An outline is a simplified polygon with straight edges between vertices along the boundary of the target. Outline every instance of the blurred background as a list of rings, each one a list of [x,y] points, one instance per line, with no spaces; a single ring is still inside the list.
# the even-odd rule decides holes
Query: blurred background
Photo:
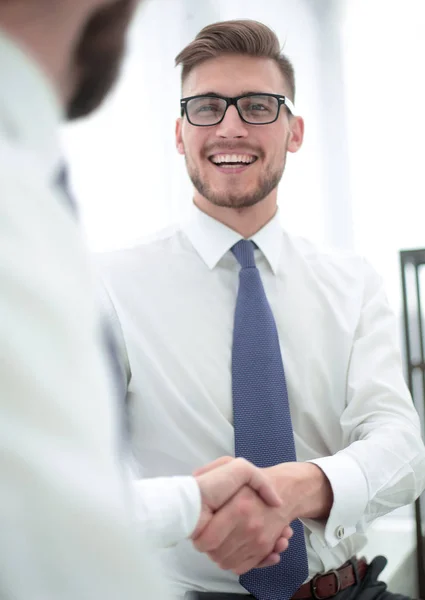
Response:
[[[175,152],[174,128],[179,112],[179,70],[174,68],[174,56],[206,25],[217,20],[248,18],[259,20],[275,29],[289,58],[294,62],[297,80],[296,110],[306,122],[305,144],[298,154],[290,155],[279,193],[280,213],[283,225],[289,231],[323,243],[363,254],[383,277],[391,305],[401,320],[402,306],[399,261],[399,249],[425,247],[425,111],[424,106],[425,0],[195,0],[144,0],[132,29],[122,79],[107,104],[93,117],[63,130],[63,142],[70,162],[72,187],[78,198],[90,247],[95,251],[125,246],[185,218],[191,203],[191,186],[184,169],[184,159]],[[366,555],[385,554],[390,559],[384,574],[392,590],[415,596],[415,539],[413,513],[410,507],[378,521],[372,528]]]

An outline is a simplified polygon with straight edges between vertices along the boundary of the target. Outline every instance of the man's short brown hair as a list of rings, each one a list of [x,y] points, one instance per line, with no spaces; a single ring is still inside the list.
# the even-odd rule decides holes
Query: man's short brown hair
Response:
[[[227,54],[240,54],[255,57],[269,58],[276,61],[289,88],[289,97],[293,102],[295,98],[295,78],[293,66],[288,58],[282,53],[278,38],[270,28],[260,22],[252,20],[231,20],[214,23],[205,27],[198,33],[195,39],[178,54],[175,60],[175,65],[182,65],[182,72],[181,79],[183,83],[193,68],[207,60]]]

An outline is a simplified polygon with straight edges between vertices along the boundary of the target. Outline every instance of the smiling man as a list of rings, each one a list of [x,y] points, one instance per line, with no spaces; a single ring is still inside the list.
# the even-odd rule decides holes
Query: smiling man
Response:
[[[217,216],[217,207],[245,209],[261,203],[262,219],[264,223],[276,213],[276,200],[277,186],[284,172],[287,151],[296,152],[301,146],[304,128],[302,118],[294,116],[295,110],[291,98],[294,94],[293,73],[289,62],[282,60],[282,69],[277,68],[276,62],[270,58],[228,54],[205,60],[200,68],[189,69],[189,64],[199,61],[199,56],[190,56],[186,59],[184,53],[178,60],[187,60],[183,88],[186,95],[181,101],[182,115],[187,118],[178,120],[176,134],[178,151],[185,155],[188,172],[196,191],[194,201],[197,207],[211,216]],[[217,82],[215,91],[209,91],[209,81]],[[238,96],[228,96],[235,89],[241,90]],[[233,214],[228,211],[220,211],[220,215]],[[290,83],[286,82],[282,70],[286,73]],[[281,109],[284,114],[279,120]]]
[[[395,324],[380,279],[367,263],[353,255],[326,252],[282,230],[277,205],[277,187],[285,169],[287,153],[300,150],[305,125],[295,110],[294,71],[272,30],[255,21],[229,21],[207,26],[176,58],[182,66],[181,116],[176,125],[176,146],[184,157],[194,188],[192,219],[151,243],[101,256],[101,267],[122,326],[131,372],[129,391],[135,456],[149,476],[189,473],[209,462],[212,470],[232,456],[243,456],[264,470],[280,491],[282,507],[267,508],[248,487],[240,491],[206,528],[167,553],[165,564],[178,595],[211,600],[251,597],[261,600],[287,600],[291,598],[386,598],[392,596],[378,577],[386,561],[380,556],[368,565],[359,555],[367,527],[376,518],[415,499],[424,488],[425,456],[417,415],[404,382]],[[259,563],[253,549],[265,534],[277,536],[289,522],[294,533],[279,563],[267,568],[255,568]]]

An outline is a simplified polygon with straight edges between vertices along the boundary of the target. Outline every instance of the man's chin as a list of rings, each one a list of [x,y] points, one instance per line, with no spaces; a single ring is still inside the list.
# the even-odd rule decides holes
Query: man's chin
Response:
[[[236,209],[241,209],[250,207],[256,204],[261,201],[261,199],[255,198],[250,197],[245,194],[240,196],[231,195],[227,194],[222,194],[218,195],[210,195],[205,197],[208,201],[216,206],[223,208]]]
[[[271,191],[269,188],[265,189],[260,185],[256,185],[252,182],[232,181],[230,184],[230,178],[224,185],[222,181],[218,183],[210,180],[200,178],[197,172],[192,171],[188,168],[188,172],[193,185],[199,195],[211,204],[218,207],[233,209],[243,209],[253,206],[264,199]]]

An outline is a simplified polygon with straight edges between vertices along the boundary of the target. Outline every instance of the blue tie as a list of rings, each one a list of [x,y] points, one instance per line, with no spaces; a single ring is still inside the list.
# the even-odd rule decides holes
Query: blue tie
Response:
[[[261,281],[260,274],[255,264],[253,241],[242,240],[233,246],[232,251],[240,264],[239,285],[235,314],[232,356],[232,383],[235,441],[235,455],[243,457],[260,467],[267,467],[290,461],[296,461],[296,456],[286,383],[276,324]],[[288,550],[282,553],[280,563],[272,567],[252,570],[240,577],[240,584],[259,600],[289,600],[308,576],[308,566],[303,526],[297,519],[291,525],[294,531]]]

